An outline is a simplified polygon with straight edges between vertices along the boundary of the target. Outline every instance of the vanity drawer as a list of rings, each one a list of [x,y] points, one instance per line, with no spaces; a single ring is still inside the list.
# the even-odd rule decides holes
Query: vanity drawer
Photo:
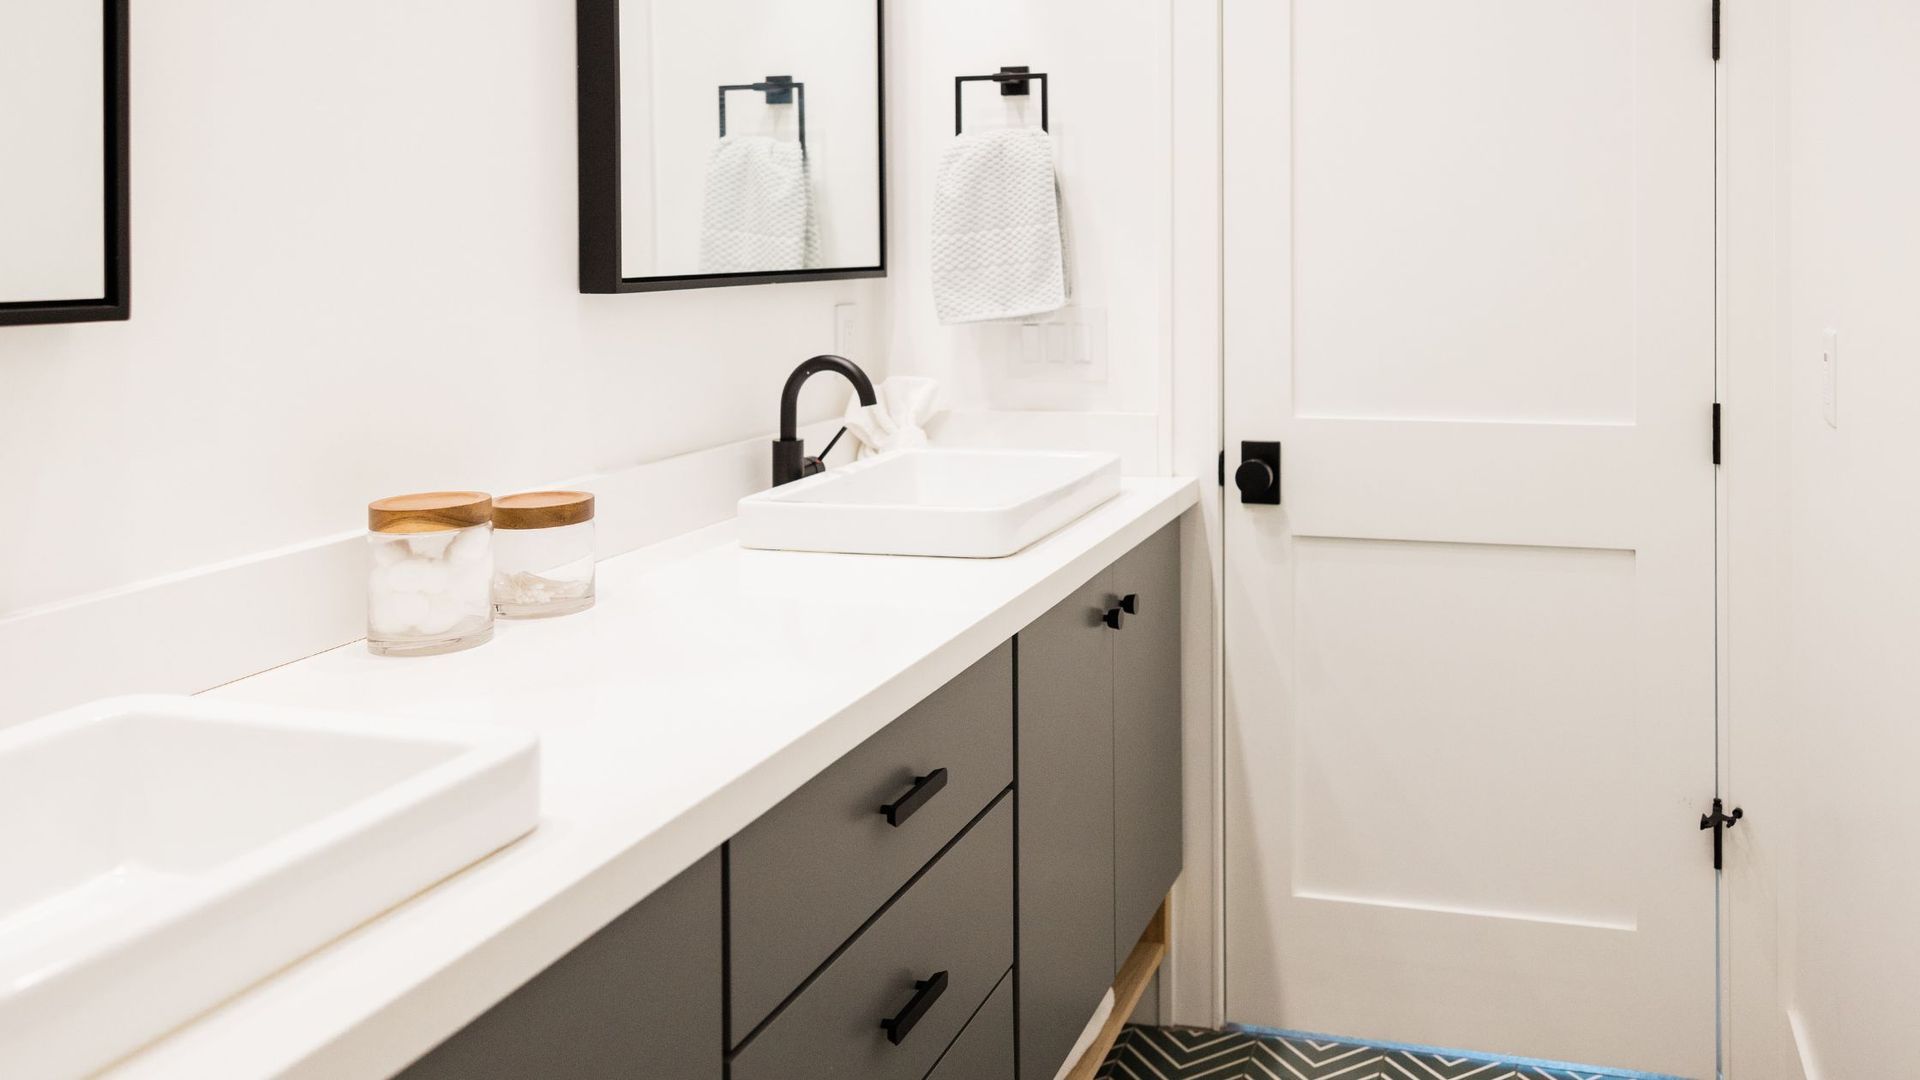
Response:
[[[729,1069],[732,1080],[923,1080],[1006,973],[1013,959],[1012,860],[1013,796],[1008,794],[971,829],[736,1054]],[[892,1033],[883,1029],[883,1020],[904,1026]]]
[[[742,831],[728,844],[731,1031],[736,1042],[746,1036],[1012,782],[1012,644],[1005,643],[855,749]],[[896,805],[893,825],[881,807]]]
[[[1009,972],[970,1021],[953,1045],[935,1067],[927,1080],[1010,1080],[1015,1074],[1013,978]]]

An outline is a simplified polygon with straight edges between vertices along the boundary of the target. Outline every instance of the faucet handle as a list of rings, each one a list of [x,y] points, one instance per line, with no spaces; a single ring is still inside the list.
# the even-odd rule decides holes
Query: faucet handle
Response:
[[[824,460],[847,432],[847,428],[843,425],[836,434],[818,455],[809,455],[803,456],[801,466],[801,477],[814,475],[826,471],[827,467]]]

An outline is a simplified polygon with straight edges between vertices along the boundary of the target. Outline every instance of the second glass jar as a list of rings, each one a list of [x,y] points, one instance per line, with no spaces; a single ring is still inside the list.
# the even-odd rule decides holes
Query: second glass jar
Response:
[[[536,618],[568,614],[592,607],[595,597],[594,496],[585,492],[553,491],[522,493],[493,500],[494,551],[493,608],[499,616],[509,618]]]

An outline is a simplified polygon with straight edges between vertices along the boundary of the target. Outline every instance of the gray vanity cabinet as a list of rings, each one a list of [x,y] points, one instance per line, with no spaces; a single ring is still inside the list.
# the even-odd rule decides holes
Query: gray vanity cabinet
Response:
[[[816,776],[697,865],[624,914],[401,1073],[408,1080],[627,1080],[1052,1080],[1181,869],[1180,548],[1176,522],[1121,557],[1027,627]]]
[[[1016,883],[1018,935],[1016,965],[1020,1080],[1052,1080],[1114,978],[1113,664],[1115,635],[1102,620],[1116,600],[1104,571],[1029,626],[1017,637],[1016,792],[1019,807]]]
[[[1172,524],[1100,573],[1016,637],[1016,795],[1020,803],[1016,843],[1017,987],[1019,1080],[1051,1080],[1114,980],[1117,970],[1178,875],[1180,862],[1178,523]]]
[[[399,1074],[405,1080],[632,1080],[636,1077],[720,1080],[723,1071],[721,877],[719,852],[714,852],[625,913]]]
[[[1115,965],[1122,963],[1167,895],[1182,867],[1182,780],[1180,582],[1179,523],[1175,521],[1116,562],[1111,570],[1113,591],[1122,598],[1135,597],[1114,641]]]

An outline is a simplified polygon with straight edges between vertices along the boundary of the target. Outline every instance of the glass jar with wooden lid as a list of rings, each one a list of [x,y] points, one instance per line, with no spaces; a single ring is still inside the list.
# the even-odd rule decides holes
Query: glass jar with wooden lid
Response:
[[[494,630],[490,590],[493,562],[491,543],[492,501],[487,494],[475,492],[429,492],[380,499],[369,505],[368,649],[380,655],[430,655],[471,647],[489,641]]]
[[[495,551],[492,597],[495,614],[509,618],[539,618],[581,611],[593,606],[595,594],[594,498],[590,493],[567,491],[541,491],[504,496],[494,501],[492,515]]]

